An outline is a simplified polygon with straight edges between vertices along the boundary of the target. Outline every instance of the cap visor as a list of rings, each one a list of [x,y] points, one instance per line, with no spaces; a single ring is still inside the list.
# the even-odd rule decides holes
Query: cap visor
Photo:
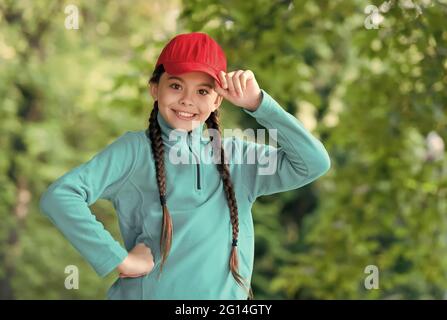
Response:
[[[208,74],[214,79],[215,79],[220,86],[222,86],[222,84],[220,80],[216,75],[214,69],[206,65],[198,63],[186,62],[188,63],[182,62],[184,63],[164,63],[163,65],[167,73],[171,74],[172,75],[179,75],[184,73],[193,72],[204,72]],[[214,88],[214,84],[213,82],[213,86]]]

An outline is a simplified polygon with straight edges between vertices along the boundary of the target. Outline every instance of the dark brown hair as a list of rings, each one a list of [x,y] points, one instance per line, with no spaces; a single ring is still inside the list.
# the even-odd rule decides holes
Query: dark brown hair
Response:
[[[163,212],[162,225],[162,231],[160,241],[161,260],[160,273],[168,256],[171,246],[173,233],[172,220],[166,204],[166,174],[164,164],[164,148],[161,133],[161,129],[157,120],[158,108],[158,101],[154,101],[154,106],[149,118],[149,126],[146,133],[151,142],[152,151],[155,163],[157,183]],[[247,290],[249,299],[253,299],[253,293],[250,285],[249,291],[243,281],[243,277],[239,274],[238,270],[239,262],[238,264],[237,242],[239,230],[238,211],[237,203],[230,175],[228,163],[225,159],[224,150],[222,146],[220,125],[217,108],[208,118],[205,123],[208,129],[215,129],[217,141],[212,143],[214,154],[219,154],[219,150],[214,149],[216,148],[220,149],[220,161],[217,161],[217,169],[222,179],[226,197],[230,210],[230,218],[232,225],[233,235],[232,248],[229,263],[230,270],[234,278],[239,285]],[[154,70],[149,82],[158,84],[161,76],[165,70],[162,64]]]

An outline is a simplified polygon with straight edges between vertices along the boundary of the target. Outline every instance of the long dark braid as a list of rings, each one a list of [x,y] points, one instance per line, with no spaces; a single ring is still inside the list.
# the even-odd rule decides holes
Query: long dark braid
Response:
[[[237,283],[248,291],[248,295],[249,299],[254,299],[251,287],[247,290],[247,286],[244,284],[243,277],[239,274],[238,269],[239,264],[238,261],[237,242],[239,230],[238,210],[237,203],[231,178],[228,164],[224,161],[225,159],[224,149],[222,148],[221,133],[218,115],[218,110],[215,110],[206,121],[207,129],[213,129],[220,134],[215,137],[218,141],[213,141],[212,145],[215,154],[218,154],[220,148],[221,159],[217,164],[218,171],[222,179],[227,200],[230,210],[230,218],[233,230],[232,248],[230,256],[229,268],[232,274]],[[152,151],[155,163],[157,182],[160,196],[160,200],[163,210],[163,214],[162,235],[160,241],[160,250],[162,253],[162,258],[160,272],[169,254],[172,242],[173,229],[171,216],[166,205],[166,185],[164,161],[164,148],[162,138],[161,129],[157,120],[158,108],[158,101],[155,101],[153,109],[149,118],[149,126],[145,134],[150,138]],[[149,82],[158,83],[161,76],[164,71],[163,65],[159,65],[155,70]]]
[[[155,163],[157,181],[161,205],[163,210],[162,232],[160,240],[160,250],[162,254],[162,259],[160,267],[160,274],[169,253],[171,247],[173,230],[172,221],[170,214],[166,205],[166,179],[164,161],[164,150],[161,129],[157,120],[158,108],[158,101],[154,101],[154,106],[149,119],[149,126],[145,134],[150,138],[152,151]]]
[[[213,111],[206,121],[207,129],[215,129],[218,135],[212,137],[218,140],[212,143],[213,152],[218,155],[220,150],[220,159],[217,163],[217,168],[222,179],[227,200],[230,210],[230,218],[232,225],[233,232],[232,247],[230,258],[230,269],[234,278],[239,285],[246,288],[246,287],[243,281],[243,277],[239,274],[238,269],[239,264],[238,259],[237,244],[239,229],[238,210],[237,201],[235,196],[233,184],[231,178],[228,164],[225,157],[224,149],[222,146],[221,134],[218,110]],[[251,287],[249,289],[249,298],[253,300],[253,295]]]

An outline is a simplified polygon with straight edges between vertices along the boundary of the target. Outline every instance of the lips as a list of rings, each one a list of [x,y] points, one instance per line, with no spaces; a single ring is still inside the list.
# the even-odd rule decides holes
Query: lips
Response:
[[[194,119],[197,115],[196,113],[191,113],[182,111],[178,111],[173,109],[173,111],[179,119],[186,120],[190,120]]]

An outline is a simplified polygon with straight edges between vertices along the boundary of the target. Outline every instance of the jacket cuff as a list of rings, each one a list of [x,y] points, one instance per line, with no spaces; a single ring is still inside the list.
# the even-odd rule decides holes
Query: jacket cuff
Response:
[[[118,267],[128,255],[128,252],[120,246],[119,245],[116,252],[114,252],[110,259],[105,263],[99,266],[95,267],[95,270],[99,276],[103,278],[107,276],[107,275]]]
[[[250,115],[254,117],[264,117],[268,115],[274,107],[273,101],[274,101],[272,97],[263,89],[261,89],[262,99],[261,97],[261,102],[257,109],[254,111],[250,111],[247,109],[243,108],[243,111]]]

